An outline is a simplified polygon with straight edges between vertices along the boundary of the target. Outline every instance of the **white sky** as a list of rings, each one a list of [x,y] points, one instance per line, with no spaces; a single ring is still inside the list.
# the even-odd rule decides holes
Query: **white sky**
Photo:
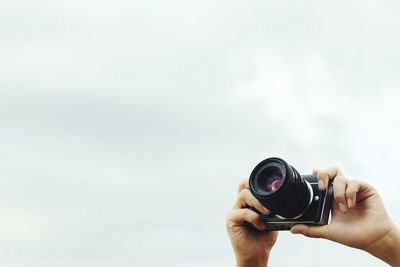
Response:
[[[399,157],[400,39],[397,33],[400,25],[400,4],[394,1],[337,1],[330,3],[318,1],[114,1],[18,1],[2,0],[0,7],[0,265],[5,266],[192,266],[196,267],[233,266],[234,259],[225,230],[224,217],[234,201],[237,181],[248,176],[255,164],[269,156],[282,156],[304,174],[312,168],[339,165],[350,178],[367,180],[379,190],[393,219],[400,225],[400,176],[397,171]],[[386,266],[364,253],[322,240],[312,240],[282,232],[271,256],[271,266],[359,266]]]

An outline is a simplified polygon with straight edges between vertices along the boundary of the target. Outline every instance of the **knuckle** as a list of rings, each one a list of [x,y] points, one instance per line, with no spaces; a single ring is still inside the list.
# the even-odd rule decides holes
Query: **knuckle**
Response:
[[[336,165],[332,166],[332,168],[337,172],[341,172],[340,168]]]
[[[252,222],[256,219],[257,215],[257,214],[249,209],[244,209],[244,213],[243,214],[245,218],[246,216],[247,220],[248,220]]]
[[[228,224],[231,222],[232,215],[230,211],[229,213],[225,215],[225,223]]]
[[[238,196],[238,200],[244,200],[248,198],[248,196],[249,190],[247,189],[243,189],[239,192]]]
[[[249,209],[243,209],[242,211],[242,215],[245,217],[250,217],[251,215],[251,213]]]
[[[238,199],[243,197],[244,193],[244,189],[240,190],[242,191],[239,191],[238,195],[237,199],[238,197]]]
[[[235,224],[232,220],[228,220],[227,222],[226,220],[226,225],[225,225],[227,230],[229,231],[230,229],[234,228]]]
[[[248,180],[247,179],[243,179],[241,180],[240,181],[238,187],[238,191],[240,191],[245,188],[246,188]]]
[[[334,165],[331,167],[331,171],[332,169],[333,171],[336,175],[336,176],[340,176],[338,175],[342,174],[342,172],[340,168],[336,165]]]
[[[234,204],[234,208],[238,209],[239,208],[241,207],[244,201],[242,198],[238,197],[235,202]]]
[[[335,182],[338,183],[345,182],[347,179],[343,176],[340,175],[335,177]]]
[[[334,195],[334,198],[337,202],[344,201],[345,197],[344,198],[344,194],[338,194]]]
[[[357,192],[358,185],[352,181],[348,186],[346,190],[346,194],[353,194]]]
[[[356,193],[357,191],[355,189],[349,188],[351,189],[347,189],[346,192],[347,195],[352,195]]]
[[[248,199],[252,197],[252,194],[251,194],[249,189],[246,188],[241,191],[241,195],[244,199]]]
[[[260,223],[259,219],[257,219],[259,218],[255,216],[251,216],[249,219],[249,222],[253,223],[255,225],[259,225]]]
[[[363,181],[359,180],[351,180],[351,182],[350,182],[353,187],[358,188],[359,188],[364,185],[365,186],[369,187],[371,186],[367,183]]]

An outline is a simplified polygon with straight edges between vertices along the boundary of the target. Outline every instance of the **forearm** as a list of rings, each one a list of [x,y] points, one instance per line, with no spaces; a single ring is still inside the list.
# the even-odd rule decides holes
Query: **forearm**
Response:
[[[366,251],[387,263],[393,267],[400,267],[400,228],[395,227],[383,237],[369,246]]]

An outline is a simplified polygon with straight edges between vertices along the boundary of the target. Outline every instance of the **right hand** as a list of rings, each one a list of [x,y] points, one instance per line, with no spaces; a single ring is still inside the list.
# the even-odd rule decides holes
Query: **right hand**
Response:
[[[290,231],[295,234],[302,234],[309,237],[322,238],[328,239],[348,246],[364,250],[381,259],[387,262],[400,257],[400,248],[395,246],[400,246],[400,237],[399,230],[391,220],[388,215],[381,199],[377,191],[371,186],[365,182],[347,179],[338,168],[329,168],[321,170],[315,170],[314,173],[318,177],[320,190],[325,190],[329,180],[333,180],[334,201],[332,206],[332,217],[331,221],[328,225],[318,226],[294,225]],[[387,260],[388,255],[381,254],[392,254]],[[398,260],[395,266],[400,266]]]

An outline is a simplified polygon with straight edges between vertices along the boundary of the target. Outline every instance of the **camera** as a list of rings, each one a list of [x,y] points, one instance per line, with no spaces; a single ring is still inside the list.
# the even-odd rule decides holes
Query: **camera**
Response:
[[[332,203],[333,187],[330,181],[325,191],[319,191],[317,177],[314,175],[300,175],[297,170],[282,159],[274,157],[263,160],[255,167],[250,175],[249,182],[250,191],[260,203],[271,211],[271,215],[260,214],[261,220],[266,224],[266,230],[289,230],[294,224],[319,225],[324,225],[328,223]]]

